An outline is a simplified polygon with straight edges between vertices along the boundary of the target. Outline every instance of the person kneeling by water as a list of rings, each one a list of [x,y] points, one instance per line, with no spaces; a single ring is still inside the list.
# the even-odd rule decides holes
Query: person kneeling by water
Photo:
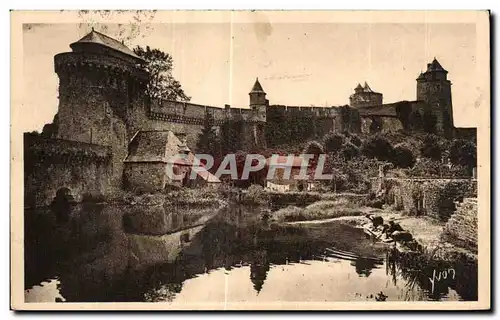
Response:
[[[372,222],[373,226],[373,230],[377,230],[378,227],[383,225],[384,223],[384,221],[382,217],[380,216],[375,216],[372,214],[366,214],[365,217],[369,219]]]
[[[384,224],[382,233],[386,235],[385,236],[386,240],[392,239],[390,240],[395,240],[393,236],[394,232],[403,232],[405,231],[401,226],[400,224],[395,222],[394,219],[395,218],[389,218],[388,224]]]

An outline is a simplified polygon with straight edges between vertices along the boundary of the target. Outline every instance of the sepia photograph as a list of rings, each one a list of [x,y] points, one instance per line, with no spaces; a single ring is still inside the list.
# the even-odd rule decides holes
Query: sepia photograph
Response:
[[[11,267],[11,309],[20,310],[488,310],[490,306],[490,12],[486,11],[181,11],[62,10],[58,11],[11,11]]]

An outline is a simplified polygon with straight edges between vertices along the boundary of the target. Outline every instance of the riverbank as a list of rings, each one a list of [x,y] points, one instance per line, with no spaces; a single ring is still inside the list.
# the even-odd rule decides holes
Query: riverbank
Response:
[[[310,222],[317,223],[320,221],[329,221],[336,218],[345,217],[356,217],[363,216],[368,213],[378,212],[378,209],[361,205],[358,203],[352,202],[346,198],[338,198],[334,200],[321,200],[313,203],[305,207],[299,207],[294,205],[290,205],[273,212],[270,215],[272,222],[282,223],[305,222]]]
[[[355,227],[360,228],[369,221],[364,215],[370,213],[381,216],[386,221],[391,217],[402,226],[402,228],[410,232],[418,243],[419,243],[429,252],[433,252],[434,258],[439,259],[448,260],[460,257],[465,257],[469,260],[473,261],[477,261],[477,254],[469,250],[457,246],[444,240],[443,236],[446,223],[424,216],[410,216],[402,214],[389,208],[383,209],[378,209],[369,207],[347,208],[342,206],[334,210],[329,210],[323,205],[317,206],[327,210],[317,211],[313,211],[309,209],[314,206],[307,207],[301,212],[309,212],[314,213],[305,216],[306,219],[291,220],[284,222],[291,225],[296,224],[313,224],[330,223],[335,221]],[[289,217],[301,217],[300,213],[289,214]],[[348,214],[351,212],[355,214]]]

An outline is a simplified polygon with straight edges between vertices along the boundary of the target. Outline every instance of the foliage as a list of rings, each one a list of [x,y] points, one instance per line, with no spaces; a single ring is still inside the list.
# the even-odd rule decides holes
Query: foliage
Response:
[[[413,166],[415,162],[415,158],[411,150],[405,146],[400,144],[395,147],[393,151],[393,156],[392,163],[397,166],[401,168],[406,168],[411,167]]]
[[[324,143],[326,152],[331,153],[333,153],[339,151],[342,147],[346,138],[342,135],[338,134],[328,134],[324,139]]]
[[[459,165],[464,166],[471,172],[473,168],[477,166],[476,160],[477,154],[477,148],[474,142],[463,139],[459,139],[452,142],[450,149],[450,155],[449,153],[451,163]]]
[[[459,165],[448,165],[444,164],[439,161],[434,160],[427,158],[422,158],[411,168],[407,170],[407,175],[414,177],[446,178],[461,178],[466,177],[470,175],[466,167]]]
[[[275,106],[267,109],[267,118],[265,130],[266,142],[269,147],[274,147],[287,144],[304,142],[317,136],[319,132],[315,125],[312,125],[316,120],[312,114],[295,111],[285,111],[285,106]]]
[[[351,159],[347,159],[340,154],[329,153],[326,158],[324,171],[329,174],[333,174],[333,179],[327,183],[329,183],[332,191],[341,192],[348,191],[358,193],[367,193],[370,187],[370,177],[376,177],[378,172],[378,168],[380,164],[379,160],[367,158],[363,156],[356,157]]]
[[[190,97],[186,95],[179,82],[172,76],[173,60],[170,54],[164,52],[158,49],[152,49],[148,46],[145,48],[138,46],[132,51],[137,55],[145,60],[146,64],[143,66],[144,70],[148,71],[150,75],[150,80],[147,86],[146,93],[150,98],[180,101],[190,101]]]
[[[213,126],[214,126],[214,121],[212,113],[207,113],[205,118],[204,125],[201,132],[198,136],[198,140],[196,148],[198,153],[210,154],[214,156],[220,156],[221,152],[222,152],[221,148],[221,144],[218,136],[216,131]]]
[[[351,134],[349,137],[349,141],[354,145],[359,148],[360,146],[361,148],[362,142],[362,141],[357,135]]]
[[[420,152],[423,157],[429,158],[435,160],[441,160],[443,152],[442,151],[442,144],[439,137],[435,135],[430,134],[424,137],[422,148],[421,146]]]
[[[323,154],[323,147],[319,142],[315,141],[311,141],[307,143],[307,144],[304,148],[303,153],[306,154],[312,154],[316,155]]]
[[[244,203],[249,204],[258,204],[260,205],[269,203],[269,196],[264,190],[262,186],[258,185],[251,185],[247,190],[247,191],[244,197]]]
[[[355,145],[349,142],[343,145],[340,151],[340,154],[347,160],[351,160],[354,158],[358,157],[360,154],[361,153],[359,148]]]
[[[242,133],[243,123],[240,121],[227,120],[221,125],[220,132],[221,132],[220,139],[220,148],[222,154],[233,153],[237,151],[242,149]]]
[[[362,151],[363,155],[369,158],[375,158],[382,161],[391,161],[393,158],[393,153],[394,151],[392,146],[389,141],[380,135],[365,140],[362,146]]]
[[[343,199],[335,200],[334,201],[326,200],[315,202],[304,208],[300,208],[295,206],[289,206],[276,211],[271,214],[274,221],[283,222],[287,222],[298,221],[323,219],[336,218],[346,216],[358,216],[363,214],[362,208],[357,204],[348,202]]]

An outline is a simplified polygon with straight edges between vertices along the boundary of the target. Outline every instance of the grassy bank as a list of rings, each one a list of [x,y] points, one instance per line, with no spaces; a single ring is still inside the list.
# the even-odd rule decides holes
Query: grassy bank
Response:
[[[373,210],[372,208],[365,207],[344,198],[333,200],[323,200],[315,202],[303,208],[295,206],[288,206],[271,213],[271,219],[275,222],[285,222],[306,221],[337,218],[347,216],[352,217],[361,216]]]

